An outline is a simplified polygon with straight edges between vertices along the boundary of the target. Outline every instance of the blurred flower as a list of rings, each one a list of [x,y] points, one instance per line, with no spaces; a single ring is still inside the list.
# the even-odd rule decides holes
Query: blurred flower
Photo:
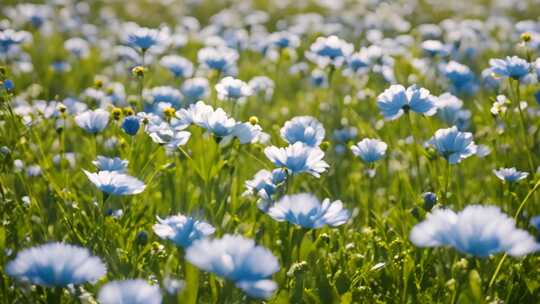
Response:
[[[310,81],[312,85],[316,87],[323,88],[328,86],[328,79],[327,75],[323,70],[316,68],[317,69],[313,69],[310,75]]]
[[[424,52],[429,56],[433,57],[438,56],[443,57],[448,55],[450,51],[449,47],[438,40],[427,40],[422,42],[421,47]]]
[[[430,211],[437,202],[437,196],[435,193],[431,192],[426,192],[422,194],[422,198],[424,203],[424,208],[426,211]]]
[[[321,203],[314,195],[307,193],[302,193],[298,194],[285,196],[275,204],[268,209],[267,214],[278,222],[287,221],[293,224],[301,226],[305,228],[319,228],[327,225],[335,227],[346,223],[350,216],[349,211],[344,209],[341,201],[330,202],[328,198]]]
[[[271,100],[274,92],[274,81],[271,79],[265,76],[254,76],[248,83],[253,93],[253,94],[262,95],[263,99],[267,101]]]
[[[411,111],[429,116],[433,115],[437,112],[436,99],[427,89],[419,88],[414,84],[406,89],[401,85],[392,85],[377,97],[377,106],[385,118],[391,120],[397,119],[404,113]]]
[[[529,224],[535,228],[536,230],[540,230],[540,216],[534,216],[533,218],[532,216],[529,222]]]
[[[140,127],[140,122],[138,117],[136,116],[128,116],[123,119],[121,126],[125,133],[132,136],[136,135]]]
[[[318,178],[321,173],[325,172],[329,165],[323,160],[324,156],[324,152],[320,148],[308,146],[301,142],[297,142],[285,148],[280,148],[273,146],[265,148],[264,152],[267,158],[277,166],[282,168],[286,168],[291,174],[298,174],[304,172],[308,173]]]
[[[216,84],[215,88],[218,94],[218,99],[223,100],[242,101],[247,97],[253,94],[252,88],[248,84],[241,80],[229,76],[220,80],[219,84]]]
[[[88,110],[80,114],[75,117],[75,121],[79,127],[83,128],[86,132],[94,134],[101,132],[107,126],[109,119],[109,112],[101,109],[93,110]]]
[[[187,59],[181,56],[175,55],[168,55],[161,58],[160,63],[163,67],[169,70],[175,77],[179,77],[186,78],[191,77],[193,73],[193,64]]]
[[[222,74],[228,74],[233,72],[236,68],[236,62],[239,56],[237,52],[233,49],[228,48],[224,47],[215,48],[211,47],[206,47],[199,50],[197,56],[199,63],[204,67],[208,69],[217,71]]]
[[[525,76],[529,73],[530,64],[525,60],[516,56],[511,57],[509,56],[504,59],[490,59],[489,62],[492,71],[496,74],[505,77],[509,77],[513,79],[519,80]]]
[[[6,273],[10,276],[24,282],[49,287],[59,286],[64,287],[70,284],[80,285],[89,282],[93,283],[106,274],[106,267],[98,257],[91,256],[90,252],[85,248],[75,246],[62,243],[49,243],[23,250],[17,254],[16,258],[7,264],[6,269]]]
[[[355,145],[351,146],[351,150],[353,154],[357,157],[361,158],[364,162],[370,163],[374,162],[384,157],[385,156],[388,145],[381,140],[375,139],[365,138],[359,142]]]
[[[209,94],[209,83],[206,78],[198,77],[188,79],[183,82],[181,89],[181,91],[185,98],[187,104],[192,103],[206,98]]]
[[[318,37],[315,42],[311,45],[309,50],[306,54],[306,57],[320,67],[325,67],[328,65],[332,65],[338,67],[345,63],[348,57],[353,53],[354,49],[353,45],[343,40],[336,36],[333,35],[328,37]]]
[[[164,121],[157,123],[148,125],[146,132],[155,143],[162,145],[167,149],[171,151],[176,150],[177,148],[186,144],[191,136],[191,133],[187,131],[181,131],[185,126],[182,122],[179,128],[175,128],[170,124]]]
[[[453,95],[449,93],[444,93],[438,97],[436,101],[437,111],[437,116],[441,118],[446,124],[451,126],[455,125],[461,130],[465,129],[468,125],[470,116],[471,115],[470,111],[462,109],[463,103],[460,99]]]
[[[501,168],[498,170],[493,169],[493,172],[497,177],[498,178],[504,182],[511,183],[517,182],[521,180],[526,178],[529,174],[530,173],[526,172],[517,171],[515,167],[511,167],[513,168]]]
[[[491,109],[490,107],[490,111],[494,116],[498,116],[502,114],[504,115],[506,113],[507,109],[507,105],[511,104],[510,103],[510,102],[506,96],[502,95],[498,95],[495,102],[493,102]]]
[[[412,229],[410,236],[411,241],[418,247],[429,247],[450,246],[461,252],[475,256],[484,257],[501,252],[505,252],[512,256],[521,256],[540,250],[540,245],[536,243],[534,238],[525,231],[517,228],[514,220],[501,212],[499,208],[494,206],[470,205],[457,214],[450,209],[438,209],[427,215],[427,218]]]
[[[450,82],[452,91],[458,94],[471,94],[475,92],[477,88],[476,82],[474,74],[469,67],[463,64],[459,63],[455,61],[451,61],[442,67],[442,71],[444,75]]]
[[[98,155],[96,160],[92,162],[96,168],[100,171],[110,171],[125,172],[127,168],[129,162],[128,160],[124,160],[118,157],[113,158],[109,158],[104,156]]]
[[[104,192],[108,194],[115,195],[129,195],[138,194],[144,191],[145,187],[146,187],[144,183],[136,178],[125,174],[114,171],[100,171],[96,173],[92,173],[85,170],[83,171],[91,182],[99,189]]]
[[[176,109],[180,108],[182,104],[182,93],[178,89],[168,86],[159,86],[151,89],[148,89],[143,92],[145,98],[150,104],[154,113],[160,115],[158,108],[160,103],[167,103],[172,107]]]
[[[158,286],[154,285],[149,285],[145,280],[139,279],[134,280],[114,281],[105,284],[100,290],[98,296],[99,303],[104,304],[161,304],[162,300],[162,296]]]
[[[456,164],[462,161],[461,160],[473,155],[476,153],[477,147],[473,141],[472,133],[458,131],[457,127],[454,126],[446,129],[440,129],[436,131],[434,136],[427,142],[427,144],[434,147],[440,155],[441,155],[451,164]]]
[[[169,38],[169,36],[166,31],[147,28],[145,27],[140,27],[137,25],[132,23],[125,27],[126,36],[126,40],[129,45],[135,48],[139,48],[144,52],[150,48],[157,45],[166,43]]]
[[[160,238],[169,240],[178,246],[186,248],[190,246],[195,241],[210,236],[215,232],[215,228],[209,224],[191,217],[187,217],[181,214],[178,214],[162,219],[158,217],[158,223],[153,225],[153,230]]]
[[[293,144],[297,142],[302,142],[308,146],[315,147],[319,146],[324,139],[325,135],[325,130],[323,125],[315,118],[311,116],[297,116],[286,122],[280,131],[280,134],[283,139],[290,144]]]
[[[65,41],[64,44],[64,48],[74,56],[79,59],[88,57],[90,53],[90,48],[89,43],[85,40],[81,38],[75,37],[77,38],[72,38]]]
[[[296,34],[286,31],[281,31],[279,32],[275,32],[269,35],[268,39],[271,45],[280,49],[289,48],[294,49],[298,47],[300,43],[300,39],[299,38]]]
[[[254,241],[241,236],[229,235],[224,235],[221,239],[211,240],[201,240],[196,242],[186,250],[186,258],[189,262],[206,271],[212,272],[219,276],[232,280],[237,286],[249,295],[256,298],[269,298],[274,292],[277,287],[277,283],[267,278],[279,270],[279,265],[277,260],[269,250],[260,246],[256,246]]]

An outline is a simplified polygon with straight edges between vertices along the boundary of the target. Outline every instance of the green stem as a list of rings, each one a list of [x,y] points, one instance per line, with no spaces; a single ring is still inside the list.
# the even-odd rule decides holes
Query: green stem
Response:
[[[520,123],[522,132],[523,142],[523,147],[526,153],[528,159],[529,165],[531,172],[534,172],[534,162],[533,162],[531,153],[530,153],[526,126],[525,119],[520,103],[521,99],[520,92],[520,85],[519,80],[515,80],[516,86],[516,90],[515,88],[516,96],[516,103],[518,110],[520,118]]]
[[[446,172],[445,179],[444,198],[444,202],[447,206],[448,204],[448,191],[450,182],[451,166],[449,161],[446,161]]]
[[[418,149],[416,142],[416,139],[414,127],[410,113],[410,111],[406,111],[406,115],[409,127],[413,141],[413,150],[415,161],[416,166],[418,183],[421,188],[422,183],[421,185],[422,177],[421,179],[420,161]]]

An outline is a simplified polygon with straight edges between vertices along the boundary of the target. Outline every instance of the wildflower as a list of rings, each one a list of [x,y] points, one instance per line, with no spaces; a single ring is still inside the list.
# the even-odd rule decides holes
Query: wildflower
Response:
[[[258,171],[252,179],[245,182],[246,191],[245,194],[256,194],[264,200],[269,199],[275,192],[277,188],[286,178],[286,172],[282,169],[275,169],[271,171],[263,169]]]
[[[3,86],[5,90],[9,92],[9,91],[13,91],[15,87],[14,83],[11,79],[7,79],[3,81]]]
[[[498,178],[504,182],[512,183],[517,182],[526,178],[529,174],[528,172],[523,172],[519,171],[514,167],[510,168],[501,168],[498,170],[493,170],[493,172],[497,177]]]
[[[106,110],[98,109],[93,111],[89,110],[77,115],[75,118],[75,121],[79,127],[83,128],[86,132],[94,134],[98,133],[104,130],[108,123],[109,119],[109,114]]]
[[[108,194],[115,195],[129,195],[138,194],[144,191],[146,186],[143,182],[132,176],[114,171],[100,171],[96,173],[92,173],[85,170],[83,171],[92,183],[99,189],[104,192]]]
[[[351,147],[351,151],[352,151],[354,155],[360,158],[367,163],[371,163],[376,161],[382,158],[386,153],[387,148],[387,144],[380,140],[376,139],[366,138]]]
[[[475,154],[477,150],[477,147],[473,141],[472,134],[468,132],[462,132],[458,131],[457,127],[453,126],[452,128],[440,129],[436,131],[434,136],[427,142],[427,144],[434,147],[440,155],[441,155],[451,164],[456,164],[460,162],[464,159]]]
[[[459,63],[455,61],[451,61],[447,64],[443,65],[442,71],[444,75],[451,83],[452,91],[458,94],[470,94],[476,91],[477,87],[474,73],[473,73],[469,67],[463,64]]]
[[[131,24],[126,27],[126,40],[129,45],[135,48],[141,49],[143,53],[150,48],[157,45],[166,43],[169,38],[167,34],[164,30],[160,30],[152,29],[144,27],[140,27],[134,24]]]
[[[428,55],[432,57],[440,56],[443,57],[448,55],[450,50],[449,51],[449,47],[438,40],[427,40],[422,42],[421,47],[424,52]]]
[[[186,258],[189,262],[206,271],[212,272],[219,276],[232,280],[237,286],[249,295],[256,298],[269,298],[274,292],[277,287],[277,283],[267,278],[279,270],[279,265],[277,259],[268,249],[256,245],[254,241],[241,236],[231,235],[224,235],[221,239],[211,240],[201,240],[196,242],[186,250]]]
[[[176,109],[180,108],[182,104],[182,98],[183,98],[182,94],[179,90],[169,86],[159,86],[153,88],[149,90],[144,90],[143,94],[148,102],[153,106],[155,111],[160,103],[168,104]]]
[[[190,246],[195,241],[210,236],[215,232],[215,228],[209,224],[191,217],[187,217],[181,214],[176,215],[164,219],[158,218],[158,223],[153,225],[153,230],[160,238],[172,241],[175,245],[186,248]]]
[[[160,63],[163,67],[167,69],[176,77],[182,77],[184,78],[191,77],[193,73],[193,64],[187,59],[181,56],[175,55],[168,55],[161,58]]]
[[[437,111],[436,102],[436,98],[430,94],[429,90],[422,88],[418,88],[415,84],[406,89],[401,85],[392,85],[377,97],[377,106],[385,118],[391,120],[397,119],[404,113],[411,111],[428,116],[434,115]]]
[[[23,250],[17,254],[16,258],[7,264],[6,269],[6,273],[10,276],[24,282],[49,287],[53,287],[57,286],[64,287],[70,284],[80,285],[89,282],[95,282],[106,274],[106,268],[102,261],[97,257],[92,256],[86,248],[60,243],[50,243]]]
[[[509,77],[513,79],[518,80],[525,76],[529,73],[530,65],[527,61],[523,59],[516,56],[510,57],[509,56],[504,59],[490,59],[489,61],[491,68],[492,72],[498,75],[505,77]]]
[[[144,77],[144,75],[147,69],[145,67],[141,66],[136,66],[131,69],[133,75],[140,78]]]
[[[306,57],[310,60],[315,63],[320,67],[325,67],[328,65],[332,65],[338,67],[345,63],[347,58],[353,53],[354,49],[353,45],[343,40],[336,36],[333,35],[328,37],[318,37],[314,43],[310,46],[310,50],[306,53]]]
[[[264,152],[267,158],[277,166],[280,167],[285,168],[292,174],[298,174],[304,172],[308,173],[318,178],[321,173],[325,172],[329,165],[323,160],[324,156],[324,152],[320,148],[308,146],[301,142],[297,142],[285,148],[280,148],[273,146],[265,148]]]
[[[301,142],[309,146],[316,147],[320,145],[324,138],[325,134],[325,130],[323,126],[316,118],[309,116],[298,116],[286,122],[280,131],[281,137],[290,144],[293,144],[297,142]]]
[[[236,121],[232,118],[228,117],[227,113],[223,109],[219,108],[214,111],[208,113],[208,114],[203,121],[201,126],[208,131],[212,133],[219,138],[223,138],[231,134],[236,126]]]
[[[197,77],[185,80],[181,87],[181,91],[185,98],[187,103],[192,103],[206,98],[209,94],[209,84],[208,79],[200,77]]]
[[[316,87],[323,88],[328,86],[328,79],[327,75],[323,70],[319,69],[313,69],[310,76],[310,81],[312,85]]]
[[[462,109],[463,103],[460,99],[453,95],[449,93],[444,93],[438,97],[436,102],[437,110],[437,116],[443,121],[450,126],[454,125],[458,126],[458,129],[462,129],[467,126],[470,115],[470,111]]]
[[[335,227],[346,223],[350,216],[349,211],[344,209],[341,201],[336,201],[332,202],[327,198],[321,203],[314,195],[307,193],[301,193],[293,195],[286,195],[268,210],[267,214],[275,220],[280,222],[287,221],[293,224],[306,228],[319,228],[327,225]]]
[[[233,49],[228,48],[224,47],[215,48],[211,47],[207,47],[199,50],[197,55],[199,63],[204,67],[208,69],[217,71],[222,74],[227,74],[234,71],[236,67],[235,66],[239,56],[237,52]]]
[[[238,79],[229,76],[224,78],[217,84],[216,84],[215,88],[218,94],[218,98],[221,100],[226,100],[241,101],[247,97],[252,95],[253,92],[250,86],[242,80]]]
[[[151,138],[154,142],[165,146],[166,149],[170,150],[174,150],[181,146],[185,145],[188,141],[191,136],[191,132],[178,130],[172,127],[169,123],[165,122],[161,122],[157,124],[153,124],[149,125],[146,131]],[[184,126],[179,127],[181,130]]]
[[[127,168],[129,162],[128,160],[124,160],[118,157],[113,158],[109,158],[104,156],[98,155],[96,160],[92,162],[97,169],[101,171],[110,171],[125,172]]]
[[[113,281],[106,284],[100,289],[98,296],[99,303],[104,304],[161,304],[162,300],[162,296],[158,286],[154,285],[150,285],[145,281],[141,279],[134,279],[136,280]]]
[[[430,211],[437,202],[437,196],[435,193],[431,192],[426,192],[422,194],[422,197],[424,204],[423,206],[426,211]]]
[[[264,100],[268,101],[272,98],[274,91],[274,81],[271,79],[265,76],[256,76],[251,79],[248,83],[249,86],[254,94],[259,94],[263,96]]]
[[[506,96],[502,95],[497,95],[496,100],[492,105],[490,112],[495,116],[504,115],[508,109],[507,105],[511,103],[510,102]]]
[[[461,252],[475,256],[482,257],[501,252],[505,252],[512,256],[521,256],[540,250],[540,245],[536,243],[534,238],[525,231],[517,228],[514,220],[501,212],[499,208],[494,206],[470,205],[460,212],[456,213],[448,209],[437,209],[430,213],[425,220],[414,227],[409,235],[411,240],[417,247],[432,247],[447,246],[452,247]]]
[[[77,58],[85,58],[89,56],[90,52],[90,48],[89,43],[85,40],[81,38],[76,37],[66,40],[64,43],[64,48],[74,56]]]
[[[533,218],[532,216],[529,222],[529,224],[535,228],[536,230],[540,230],[540,216],[534,216]]]
[[[124,132],[129,135],[134,136],[136,135],[140,127],[140,122],[138,117],[134,116],[128,116],[123,119],[122,124],[121,126]]]
[[[300,43],[300,39],[299,38],[296,34],[286,31],[281,31],[279,32],[275,32],[269,35],[268,39],[271,45],[280,49],[282,49],[289,48],[294,49],[298,47]]]

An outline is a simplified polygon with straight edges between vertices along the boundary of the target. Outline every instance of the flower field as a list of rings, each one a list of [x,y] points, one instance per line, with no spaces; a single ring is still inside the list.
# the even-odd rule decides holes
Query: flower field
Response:
[[[537,0],[446,1],[318,0],[221,0],[99,1],[55,0],[27,2],[4,0],[0,8],[0,303],[166,304],[170,303],[540,303],[540,93],[540,7]]]

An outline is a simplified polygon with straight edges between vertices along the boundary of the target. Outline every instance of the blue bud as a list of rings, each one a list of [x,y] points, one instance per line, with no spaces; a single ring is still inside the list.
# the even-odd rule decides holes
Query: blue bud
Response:
[[[125,118],[124,119],[122,123],[122,128],[126,134],[133,136],[136,135],[140,127],[140,123],[138,118],[134,116],[129,116]]]
[[[15,87],[14,82],[12,80],[8,79],[7,78],[4,82],[4,86],[5,90],[10,91],[12,91]]]
[[[538,91],[534,94],[534,95],[536,102],[540,104],[540,90]]]
[[[423,208],[427,211],[430,211],[437,202],[437,197],[435,193],[431,192],[426,192],[422,194],[422,199],[423,197],[424,204]]]

